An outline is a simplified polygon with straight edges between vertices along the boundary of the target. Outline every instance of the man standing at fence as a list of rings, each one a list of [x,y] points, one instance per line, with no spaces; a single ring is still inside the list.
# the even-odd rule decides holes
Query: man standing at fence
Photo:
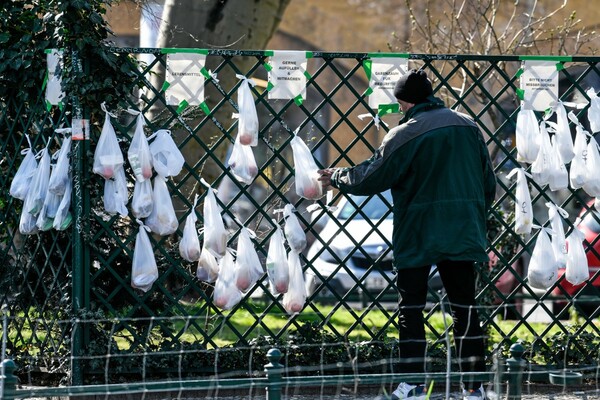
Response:
[[[320,171],[323,187],[332,186],[346,194],[371,195],[390,189],[393,197],[394,228],[392,242],[398,289],[400,294],[399,308],[400,364],[402,373],[425,373],[426,349],[423,310],[426,303],[428,279],[431,265],[436,264],[451,305],[455,345],[462,372],[485,371],[484,342],[475,301],[476,274],[473,263],[489,261],[486,251],[486,215],[495,194],[496,180],[485,142],[476,124],[467,116],[446,108],[441,100],[433,97],[432,86],[424,71],[412,70],[398,80],[394,92],[404,115],[398,127],[391,129],[373,156],[354,167],[325,169]],[[402,382],[393,393],[393,399],[422,399],[426,397],[425,382],[421,385],[412,385]],[[464,399],[485,399],[485,391],[478,379],[464,378]]]

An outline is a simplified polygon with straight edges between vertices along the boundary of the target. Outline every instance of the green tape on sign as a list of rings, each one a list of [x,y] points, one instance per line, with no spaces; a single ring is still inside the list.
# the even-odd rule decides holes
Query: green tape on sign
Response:
[[[272,70],[272,66],[268,63],[263,63],[263,65],[265,69],[266,70],[270,72]]]
[[[208,71],[205,67],[202,67],[200,71],[202,75],[203,75],[206,80],[211,79],[212,77]]]
[[[62,111],[64,111],[64,104],[61,100],[58,104],[59,109]]]
[[[562,62],[558,62],[557,64],[556,62],[556,69],[557,71],[561,71],[561,70],[565,69],[564,64]]]
[[[207,116],[210,115],[211,112],[209,107],[208,106],[205,102],[202,102],[199,106],[200,108]]]
[[[380,104],[378,107],[378,112],[377,114],[381,117],[387,114],[398,113],[399,113],[399,106],[398,102],[393,104]]]
[[[45,89],[48,81],[48,72],[47,72],[44,77],[44,80],[42,86],[42,92]]]
[[[545,61],[559,61],[568,62],[572,61],[572,57],[570,56],[551,56],[545,55],[547,56],[541,55],[523,55],[518,57],[520,60]]]
[[[161,54],[185,53],[191,53],[208,55],[208,51],[207,49],[187,48],[165,48],[161,49]]]
[[[304,71],[303,73],[305,77],[309,80],[313,77],[307,72],[309,71]]]
[[[313,56],[314,56],[312,51],[306,51],[306,58],[313,58]]]
[[[170,83],[166,81],[163,84],[162,88],[161,89],[162,92],[166,91],[170,85]]]
[[[176,111],[178,113],[176,114],[181,114],[181,113],[189,104],[186,100],[182,100],[179,105]]]
[[[295,101],[296,105],[301,106],[303,102],[303,100],[302,95],[299,95],[294,98],[294,103]]]
[[[517,96],[520,100],[524,100],[524,97],[525,93],[524,89],[516,89],[516,92]]]
[[[50,111],[52,107],[52,105],[47,99],[46,102],[46,107],[47,111]]]
[[[274,55],[274,51],[272,50],[265,50],[264,52],[264,56],[268,57],[272,57]]]
[[[516,76],[518,78],[524,73],[524,69],[522,68],[521,68],[517,71]]]
[[[368,59],[363,61],[363,67],[365,70],[368,81],[369,80],[371,79],[372,69],[372,60]]]
[[[269,81],[267,85],[266,90],[269,91],[273,89],[274,85]]]
[[[363,94],[363,98],[364,96],[368,96],[372,94],[373,93],[373,89],[374,88],[368,87]]]

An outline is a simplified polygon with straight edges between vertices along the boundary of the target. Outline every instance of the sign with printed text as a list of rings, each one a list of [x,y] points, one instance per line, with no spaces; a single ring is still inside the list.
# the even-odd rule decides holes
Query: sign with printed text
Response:
[[[61,87],[62,79],[62,51],[55,49],[51,49],[46,52],[47,60],[47,76],[45,96],[47,104],[52,105],[59,105],[62,101],[65,95]]]
[[[532,109],[538,111],[543,111],[550,107],[559,99],[558,84],[559,73],[557,69],[555,61],[529,61],[524,61],[523,72],[520,78],[520,86],[523,91],[523,107],[527,109]]]
[[[201,71],[204,67],[207,55],[198,53],[167,53],[165,91],[165,95],[168,105],[179,105],[184,101],[193,106],[199,105],[204,102],[204,88],[205,78]]]
[[[269,71],[268,78],[271,87],[268,93],[268,99],[295,99],[300,95],[302,99],[306,99],[306,90],[307,78],[306,74],[307,68],[307,61],[306,52],[302,51],[274,51],[273,56],[270,57],[271,70]]]
[[[379,105],[395,104],[397,101],[393,93],[395,85],[399,78],[408,72],[408,59],[404,58],[371,58],[371,71],[370,75],[369,86],[373,91],[369,96],[368,103],[371,108],[378,109]]]

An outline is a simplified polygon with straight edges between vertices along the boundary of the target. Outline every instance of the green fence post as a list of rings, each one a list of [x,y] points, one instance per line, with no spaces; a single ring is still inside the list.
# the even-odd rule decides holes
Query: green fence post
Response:
[[[494,390],[499,399],[502,397],[502,384],[504,376],[504,367],[505,365],[504,360],[500,351],[495,354],[494,361],[494,372],[495,370],[494,379]]]
[[[525,361],[521,358],[525,350],[523,346],[519,343],[515,343],[510,348],[511,358],[507,359],[508,370],[507,368],[508,376],[507,400],[521,400],[523,371],[525,363]]]
[[[282,366],[279,362],[282,355],[279,349],[273,348],[268,351],[267,356],[269,363],[265,365],[264,369],[266,373],[268,384],[267,382],[266,394],[267,400],[281,400]]]
[[[13,360],[7,359],[2,362],[2,375],[0,375],[0,399],[7,400],[11,400],[15,398],[16,394],[18,378],[13,374],[16,369],[16,365]]]

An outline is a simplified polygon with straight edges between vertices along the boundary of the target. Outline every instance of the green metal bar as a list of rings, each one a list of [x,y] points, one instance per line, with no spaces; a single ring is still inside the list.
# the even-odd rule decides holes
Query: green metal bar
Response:
[[[0,399],[9,400],[16,399],[18,378],[14,374],[16,367],[14,361],[8,359],[3,361],[1,365],[0,378]]]

